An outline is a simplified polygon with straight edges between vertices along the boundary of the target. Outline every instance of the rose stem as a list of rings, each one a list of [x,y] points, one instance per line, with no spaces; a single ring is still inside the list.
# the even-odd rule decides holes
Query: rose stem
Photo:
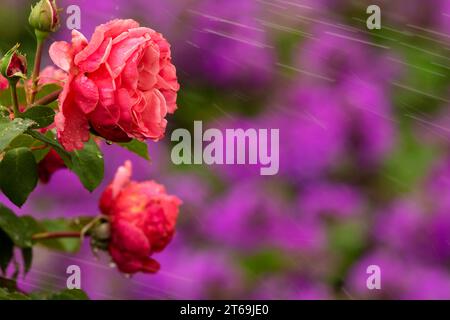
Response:
[[[81,236],[81,232],[74,231],[74,232],[69,231],[66,231],[62,232],[46,232],[34,234],[32,237],[33,240],[45,240],[49,239],[66,238],[80,238]]]
[[[32,105],[33,104],[37,93],[38,79],[40,71],[40,69],[42,54],[43,49],[44,41],[41,37],[37,36],[37,46],[34,63],[34,67],[32,77],[32,86],[31,97],[30,101]]]
[[[62,91],[62,89],[58,90],[57,90],[39,99],[34,103],[31,106],[31,107],[39,105],[45,105],[49,104],[58,99],[59,96]]]
[[[14,113],[14,117],[16,118],[20,116],[19,106],[17,94],[17,90],[16,85],[17,87],[17,82],[13,83],[14,82],[10,82],[11,94],[13,107]]]

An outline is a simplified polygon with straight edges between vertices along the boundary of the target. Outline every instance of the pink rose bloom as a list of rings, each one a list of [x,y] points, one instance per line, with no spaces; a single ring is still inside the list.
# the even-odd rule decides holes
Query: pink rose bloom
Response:
[[[90,127],[101,136],[110,141],[129,141],[132,137],[141,140],[150,139],[157,140],[163,137],[167,122],[165,118],[167,113],[173,113],[176,109],[176,99],[179,88],[175,67],[171,62],[170,44],[160,34],[151,29],[142,27],[134,20],[114,20],[97,27],[89,43],[82,34],[75,30],[72,31],[72,43],[54,42],[50,48],[50,56],[56,65],[68,73],[68,79],[59,98],[60,111],[55,118],[59,141],[69,151],[82,148],[84,142],[88,140]]]
[[[67,74],[63,71],[52,66],[47,66],[40,72],[39,76],[39,80],[38,84],[41,85],[54,84],[58,85],[63,86],[65,82],[67,79]]]
[[[46,85],[53,84],[63,87],[68,77],[67,73],[64,71],[53,66],[48,66],[41,70],[39,76],[38,85],[41,87]],[[29,79],[26,82],[26,86],[27,90],[31,90],[32,85],[32,81],[33,80]],[[19,82],[19,86],[21,85]]]
[[[162,251],[169,243],[174,235],[176,222],[181,202],[177,197],[167,194],[164,186],[152,181],[136,182],[131,180],[132,168],[130,161],[126,161],[124,166],[119,167],[114,179],[102,194],[100,201],[100,208],[102,213],[110,217],[111,225],[111,238],[108,249],[113,260],[120,271],[127,273],[145,272],[150,273],[158,272],[159,263],[151,257],[154,253]]]

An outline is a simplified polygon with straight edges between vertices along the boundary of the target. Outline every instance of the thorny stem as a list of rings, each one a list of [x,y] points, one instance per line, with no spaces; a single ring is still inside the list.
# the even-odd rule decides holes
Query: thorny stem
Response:
[[[45,240],[49,239],[68,238],[80,238],[81,236],[81,232],[77,231],[66,231],[62,232],[46,232],[34,234],[32,237],[33,240]]]
[[[16,118],[20,116],[19,105],[17,93],[17,82],[13,83],[14,82],[10,82],[11,94],[13,106],[14,113],[14,117]]]
[[[33,104],[37,93],[38,81],[40,70],[42,54],[43,51],[44,39],[38,36],[37,39],[37,46],[34,63],[34,67],[32,77],[32,88],[31,92],[30,103]]]
[[[63,159],[66,163],[66,160],[70,162],[71,156],[69,152],[68,152],[59,145],[54,141],[41,133],[32,129],[29,129],[25,132],[34,138],[44,143],[51,145],[58,153]]]
[[[42,150],[47,148],[48,146],[48,144],[44,143],[46,144],[44,144],[40,146],[33,146],[29,148],[33,151],[36,150]]]
[[[96,223],[102,220],[107,219],[109,218],[104,215],[99,215],[91,220],[91,221],[84,226],[81,231],[69,231],[49,232],[36,233],[32,237],[33,240],[45,240],[49,239],[68,238],[78,238],[81,240],[85,239],[84,238]]]
[[[39,105],[46,105],[51,103],[57,100],[59,96],[62,91],[62,89],[58,90],[57,90],[39,99],[31,105],[31,107]]]

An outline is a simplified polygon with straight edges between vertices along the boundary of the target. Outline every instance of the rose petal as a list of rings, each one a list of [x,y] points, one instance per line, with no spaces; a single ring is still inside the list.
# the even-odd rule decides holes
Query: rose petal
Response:
[[[93,72],[97,70],[100,66],[100,65],[106,61],[110,53],[112,46],[112,40],[111,38],[107,38],[94,53],[89,56],[89,59],[82,61],[78,64],[77,65],[80,69],[81,72]]]
[[[104,40],[109,37],[114,38],[118,36],[124,32],[130,29],[139,27],[139,25],[136,21],[129,19],[125,20],[121,19],[117,19],[101,25],[96,28],[88,45],[80,52],[76,55],[74,61],[77,66],[83,61],[87,60],[91,55],[95,53],[102,44]]]
[[[63,70],[67,72],[69,71],[72,63],[73,54],[72,47],[70,44],[64,41],[58,41],[60,42],[55,42],[51,45],[49,49],[49,53],[50,57],[54,63],[56,65]]]
[[[108,58],[108,63],[111,68],[112,73],[114,78],[118,76],[122,71],[124,69],[128,59],[139,49],[143,50],[143,47],[148,40],[144,37],[137,38],[126,38],[122,41],[114,45]]]
[[[142,104],[132,107],[132,113],[137,129],[146,138],[157,140],[163,137],[167,122],[165,118],[167,111],[165,100],[161,93],[157,89],[144,93],[144,99]]]
[[[72,83],[71,89],[74,96],[74,100],[80,109],[86,114],[90,113],[95,109],[97,104],[99,100],[99,93],[96,84],[91,80],[83,74],[79,74],[79,75],[75,77]]]
[[[72,46],[74,55],[78,54],[81,51],[88,45],[88,42],[84,35],[75,29],[73,29],[72,32]]]
[[[113,220],[112,224],[113,230],[112,229],[113,237],[112,241],[120,248],[124,251],[143,257],[148,256],[150,251],[150,245],[144,233],[137,227],[132,224],[122,220]]]

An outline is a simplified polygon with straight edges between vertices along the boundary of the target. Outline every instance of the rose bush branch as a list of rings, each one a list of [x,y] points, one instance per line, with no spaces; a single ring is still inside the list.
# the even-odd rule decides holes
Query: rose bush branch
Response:
[[[20,115],[19,105],[17,93],[17,83],[12,83],[14,84],[10,84],[11,97],[12,101],[13,111],[15,117],[19,117]]]
[[[34,103],[35,98],[38,91],[38,81],[40,70],[42,55],[44,40],[38,38],[37,41],[36,53],[34,62],[34,66],[32,76],[32,85],[30,99],[30,104]]]
[[[91,218],[90,221],[86,221],[80,231],[65,231],[45,232],[41,232],[37,233],[32,236],[32,240],[38,241],[43,240],[63,238],[78,238],[82,241],[86,235],[90,235],[92,234],[97,237],[100,229],[99,227],[104,223],[109,223],[108,217],[103,215],[98,215],[98,216]],[[109,238],[109,234],[105,237]]]
[[[59,18],[58,11],[55,0],[41,0],[33,7],[29,19],[29,24],[34,28],[37,42],[36,49],[33,72],[32,75],[32,85],[30,97],[30,103],[33,104],[38,90],[38,81],[40,72],[42,56],[45,41],[47,38],[50,32],[55,32],[59,27]]]
[[[63,238],[80,238],[81,236],[81,232],[73,231],[63,231],[59,232],[46,232],[34,234],[31,239],[37,241],[42,240],[54,239]]]
[[[62,91],[62,89],[59,89],[55,91],[35,101],[30,107],[34,107],[40,105],[47,105],[57,100]]]

